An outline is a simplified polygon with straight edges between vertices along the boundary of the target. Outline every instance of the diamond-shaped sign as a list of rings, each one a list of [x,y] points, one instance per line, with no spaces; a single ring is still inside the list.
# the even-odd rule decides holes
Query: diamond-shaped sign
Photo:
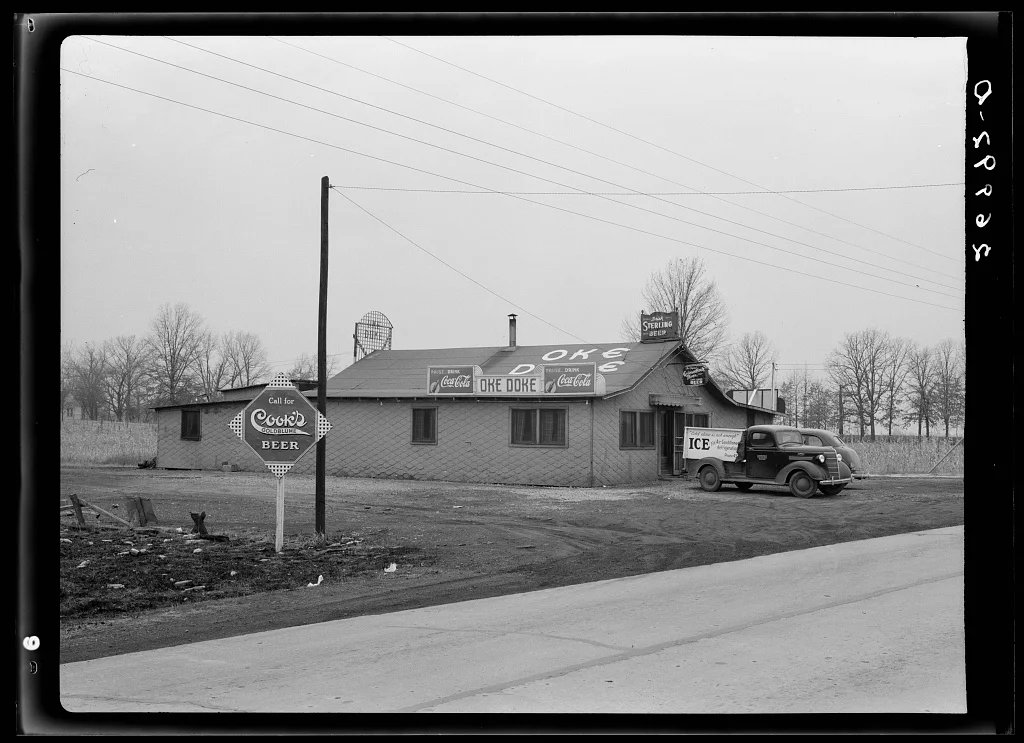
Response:
[[[261,393],[230,421],[229,426],[243,441],[251,447],[276,477],[282,478],[302,455],[315,445],[333,427],[330,423],[291,382],[284,373],[275,376]]]

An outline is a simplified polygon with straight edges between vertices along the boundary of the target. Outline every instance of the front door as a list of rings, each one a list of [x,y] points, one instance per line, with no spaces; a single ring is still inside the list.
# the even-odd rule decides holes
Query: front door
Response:
[[[675,419],[674,411],[670,409],[662,409],[660,415],[660,421],[661,437],[659,449],[659,473],[673,475],[674,442],[675,434],[675,427],[674,423]]]

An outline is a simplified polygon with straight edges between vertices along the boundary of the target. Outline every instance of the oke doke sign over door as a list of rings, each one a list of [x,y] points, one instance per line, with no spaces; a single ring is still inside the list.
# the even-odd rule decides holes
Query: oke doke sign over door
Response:
[[[605,381],[603,376],[597,372],[595,362],[578,364],[555,364],[543,365],[533,374],[483,374],[479,366],[428,367],[428,393],[435,395],[522,396],[575,395],[599,395],[605,393]]]

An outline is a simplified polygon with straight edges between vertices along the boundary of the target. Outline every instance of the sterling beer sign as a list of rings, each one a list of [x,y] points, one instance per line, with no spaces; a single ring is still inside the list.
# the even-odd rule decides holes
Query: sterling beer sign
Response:
[[[474,395],[475,379],[479,373],[478,367],[472,366],[438,367],[430,366],[428,370],[428,394],[449,395]]]
[[[261,459],[279,479],[311,448],[331,429],[331,425],[295,387],[284,374],[278,374],[228,425]]]
[[[656,312],[649,314],[641,313],[640,329],[641,333],[641,342],[656,342],[672,340],[679,340],[679,321],[678,312]]]

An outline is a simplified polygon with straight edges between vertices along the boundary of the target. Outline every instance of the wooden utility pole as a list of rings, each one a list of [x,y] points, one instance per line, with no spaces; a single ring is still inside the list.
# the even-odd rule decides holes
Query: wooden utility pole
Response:
[[[321,238],[318,331],[317,410],[327,418],[326,403],[326,342],[328,267],[328,209],[329,177],[324,175],[321,180]],[[325,517],[325,481],[326,441],[321,437],[316,446],[315,507],[315,532],[320,535],[326,534]]]

